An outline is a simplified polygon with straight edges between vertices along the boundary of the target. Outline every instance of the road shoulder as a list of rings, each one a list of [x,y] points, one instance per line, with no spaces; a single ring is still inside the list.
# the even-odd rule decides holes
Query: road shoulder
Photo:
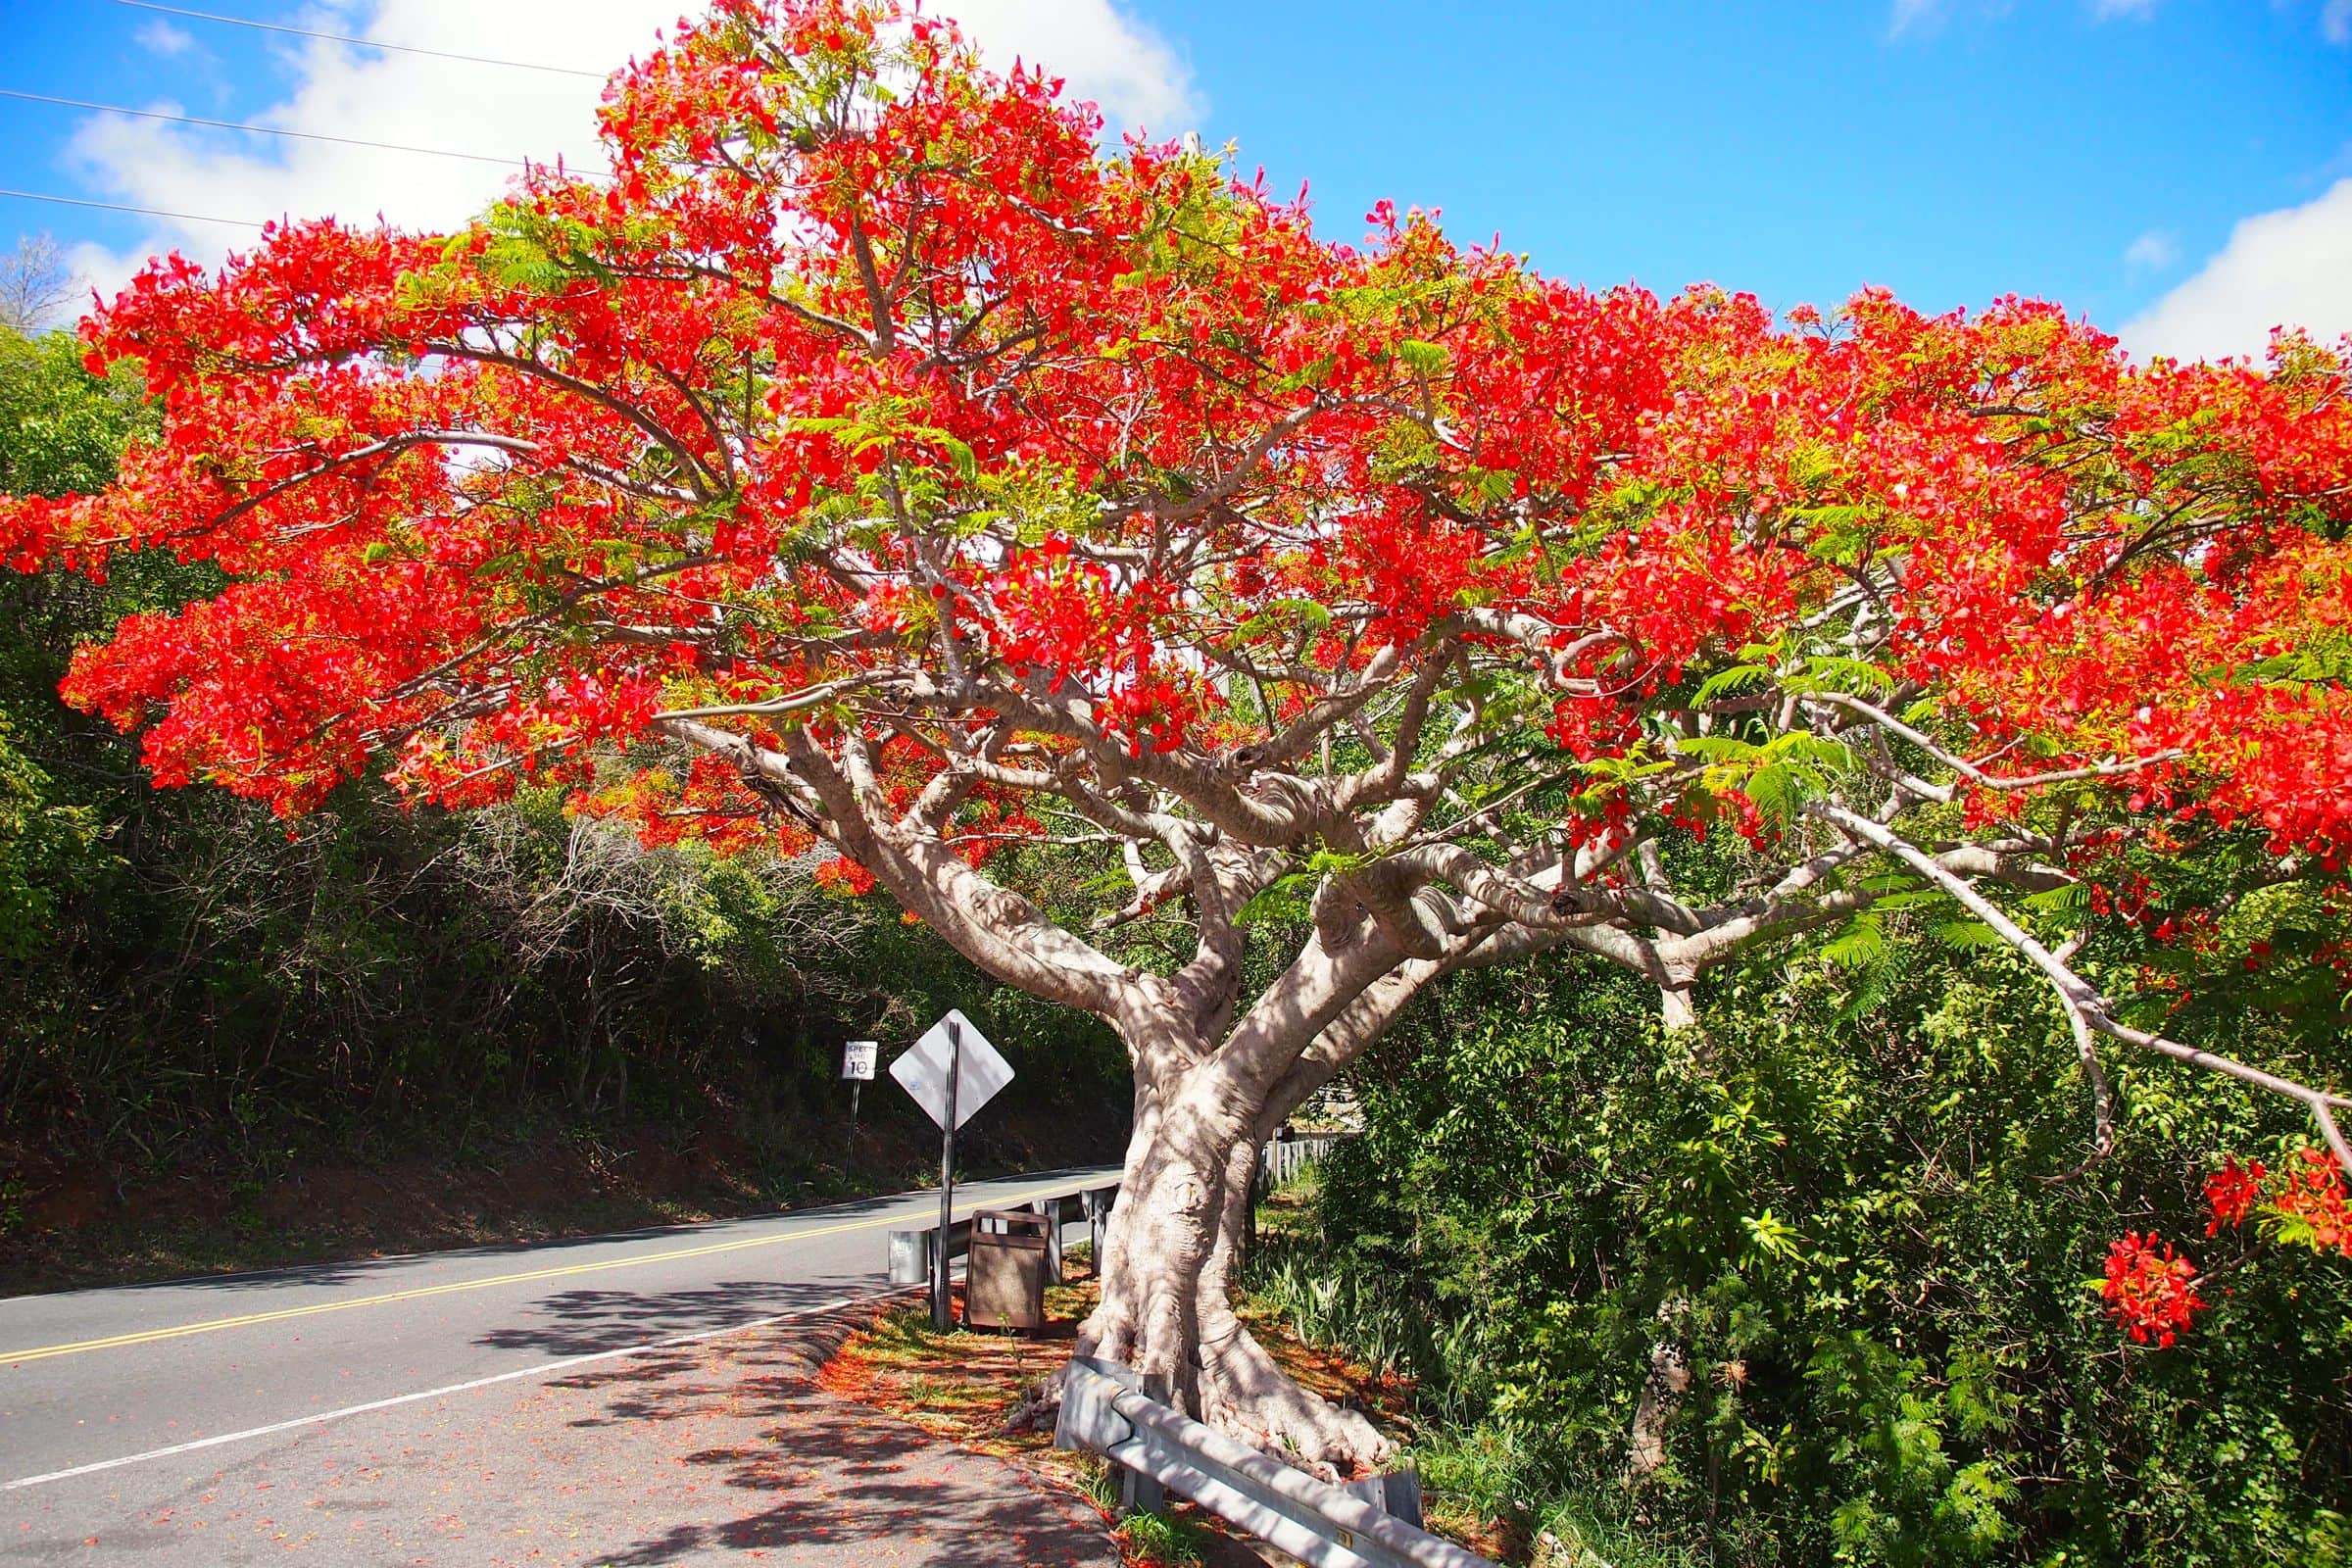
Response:
[[[1120,1557],[1098,1511],[1015,1462],[952,1445],[890,1413],[827,1391],[818,1372],[847,1335],[871,1319],[871,1305],[820,1314],[561,1374],[353,1419],[221,1466],[217,1451],[16,1495],[0,1560],[87,1565],[138,1556],[155,1565],[236,1564],[295,1556],[318,1563],[460,1565],[841,1564],[954,1564],[960,1568],[1114,1568]],[[91,1537],[44,1527],[43,1513],[76,1511],[102,1499],[74,1494],[101,1486],[116,1524]]]

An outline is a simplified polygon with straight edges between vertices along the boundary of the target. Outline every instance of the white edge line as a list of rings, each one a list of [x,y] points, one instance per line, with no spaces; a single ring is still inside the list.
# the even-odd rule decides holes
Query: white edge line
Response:
[[[424,1400],[448,1396],[511,1381],[545,1377],[580,1365],[636,1356],[669,1348],[720,1338],[905,1294],[910,1287],[850,1297],[724,1327],[684,1334],[612,1349],[564,1358],[429,1390],[419,1391],[226,1434],[220,1434],[148,1451],[0,1483],[0,1493],[32,1487],[228,1444],[260,1438]]]

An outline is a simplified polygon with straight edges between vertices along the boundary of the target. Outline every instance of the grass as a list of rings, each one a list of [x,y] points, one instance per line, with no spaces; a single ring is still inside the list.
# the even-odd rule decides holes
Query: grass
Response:
[[[1176,1514],[1139,1512],[1126,1518],[1116,1535],[1127,1563],[1159,1565],[1163,1568],[1177,1568],[1202,1562],[1212,1539],[1211,1533],[1196,1521]]]
[[[1411,1326],[1400,1311],[1385,1307],[1375,1316],[1371,1299],[1350,1282],[1327,1278],[1321,1271],[1320,1239],[1312,1230],[1313,1170],[1311,1166],[1303,1178],[1270,1196],[1259,1207],[1257,1245],[1246,1265],[1246,1295],[1237,1309],[1253,1334],[1291,1376],[1321,1396],[1360,1408],[1389,1435],[1409,1441],[1416,1435],[1416,1389],[1406,1370]]]
[[[1497,1561],[1529,1562],[1541,1543],[1543,1521],[1520,1499],[1527,1478],[1510,1433],[1470,1423],[1453,1390],[1417,1384],[1411,1369],[1450,1364],[1449,1349],[1476,1328],[1469,1320],[1439,1324],[1330,1269],[1314,1217],[1315,1174],[1311,1166],[1301,1180],[1271,1195],[1258,1209],[1259,1243],[1246,1269],[1247,1293],[1241,1315],[1292,1375],[1327,1397],[1348,1396],[1401,1445],[1401,1459],[1421,1473],[1428,1528]],[[1575,1550],[1565,1563],[1584,1568]]]

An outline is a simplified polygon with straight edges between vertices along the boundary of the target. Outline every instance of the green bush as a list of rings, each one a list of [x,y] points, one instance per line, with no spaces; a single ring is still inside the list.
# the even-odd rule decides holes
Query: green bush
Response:
[[[2121,1152],[2082,1170],[2088,1095],[2055,1010],[2023,966],[1999,956],[1914,952],[1897,959],[1867,1013],[1819,970],[1734,974],[1706,998],[1706,1029],[1664,1037],[1640,987],[1573,964],[1462,978],[1417,1008],[1356,1078],[1368,1130],[1325,1164],[1315,1239],[1268,1246],[1253,1264],[1256,1287],[1307,1336],[1364,1348],[1416,1376],[1435,1430],[1419,1455],[1432,1493],[1617,1562],[2331,1564],[2343,1560],[2352,1448],[2352,1264],[2233,1235],[2205,1240],[2199,1182],[2224,1150],[2271,1154],[2309,1136],[2288,1108],[2159,1060],[2112,1060],[2122,1126]],[[2111,1239],[2155,1228],[2198,1257],[2212,1309],[2170,1350],[2126,1344],[2092,1289]],[[1690,1377],[1666,1429],[1666,1463],[1631,1478],[1628,1436],[1659,1345],[1681,1347]]]
[[[1139,1512],[1126,1517],[1118,1531],[1128,1560],[1163,1568],[1185,1568],[1202,1562],[1210,1536],[1200,1524],[1172,1514]]]

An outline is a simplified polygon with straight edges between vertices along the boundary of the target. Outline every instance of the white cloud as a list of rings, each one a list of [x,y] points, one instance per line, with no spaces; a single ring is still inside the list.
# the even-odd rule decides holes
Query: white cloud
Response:
[[[280,46],[293,85],[277,103],[239,118],[286,130],[502,158],[602,168],[593,122],[605,72],[655,47],[655,31],[675,32],[681,0],[323,0],[319,8],[288,19],[320,30],[428,50],[556,66],[597,74],[569,75],[302,39]],[[498,165],[340,144],[218,131],[100,116],[82,122],[69,154],[93,197],[184,215],[252,220],[323,215],[423,227],[458,223],[498,196],[513,170]],[[1171,47],[1104,0],[949,0],[926,9],[959,17],[992,65],[1006,68],[1017,57],[1066,78],[1070,95],[1097,101],[1113,122],[1174,135],[1200,113],[1189,74]],[[104,292],[119,287],[152,254],[174,248],[207,263],[250,239],[252,230],[199,221],[156,219],[154,231],[121,253],[84,245],[71,263]],[[151,99],[140,106],[177,112],[178,104]]]
[[[1944,18],[1944,0],[1893,0],[1888,24],[1888,37],[1896,38],[1933,32],[1941,27]]]
[[[2150,230],[2137,237],[2125,252],[2124,260],[2128,270],[2134,272],[2159,272],[2171,270],[2180,260],[2179,247],[2174,235],[2162,230]]]
[[[1148,27],[1121,14],[1109,0],[949,0],[926,9],[955,17],[978,44],[992,68],[1008,71],[1016,58],[1064,77],[1071,95],[1095,101],[1113,123],[1143,129],[1162,138],[1177,135],[1201,116],[1202,107],[1185,65],[1167,43]]]
[[[2344,178],[2308,204],[2247,218],[2236,223],[2226,246],[2199,270],[2123,328],[2120,337],[2135,354],[2191,359],[2238,355],[2260,357],[2274,325],[2301,326],[2326,343],[2352,331],[2352,178]]]
[[[161,56],[172,57],[183,55],[195,47],[193,34],[160,18],[136,29],[133,35],[134,41],[150,52]]]
[[[1928,36],[1939,31],[1948,18],[1953,0],[1891,0],[1887,31],[1889,40],[1915,35]],[[2352,44],[2352,0],[2322,0],[2318,23],[2324,37],[2335,45]],[[2121,20],[2145,21],[2154,16],[2159,0],[2086,0],[2093,20],[2103,23]],[[1980,9],[1989,17],[2003,16],[2013,8],[2014,0],[1984,0]],[[2287,0],[2274,0],[2274,4],[2285,4]]]

